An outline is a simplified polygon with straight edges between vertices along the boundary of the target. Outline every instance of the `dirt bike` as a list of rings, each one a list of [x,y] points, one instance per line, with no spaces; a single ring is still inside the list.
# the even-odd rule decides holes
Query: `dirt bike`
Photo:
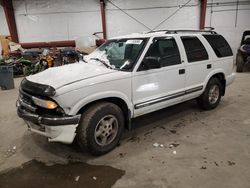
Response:
[[[38,60],[34,62],[30,63],[32,64],[26,65],[24,67],[24,71],[23,71],[25,76],[38,73],[39,72],[44,71],[46,69],[54,66],[54,62],[52,61],[55,59],[50,56],[50,50],[48,49],[44,49],[41,55],[40,55]]]
[[[10,58],[6,60],[2,60],[1,63],[1,65],[11,66],[13,67],[13,71],[14,75],[22,75],[23,73],[23,67],[26,66],[30,65],[31,63],[30,61],[25,59],[22,57],[20,58]]]

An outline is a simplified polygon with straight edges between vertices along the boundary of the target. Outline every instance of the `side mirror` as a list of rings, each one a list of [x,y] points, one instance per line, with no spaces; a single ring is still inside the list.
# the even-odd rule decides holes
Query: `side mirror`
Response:
[[[161,68],[160,59],[159,57],[147,56],[149,57],[145,57],[143,60],[143,62],[142,62],[146,70],[147,69],[156,69]]]

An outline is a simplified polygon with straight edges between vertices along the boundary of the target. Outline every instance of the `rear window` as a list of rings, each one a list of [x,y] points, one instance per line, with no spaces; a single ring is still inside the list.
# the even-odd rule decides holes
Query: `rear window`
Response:
[[[202,43],[201,42],[197,37],[181,37],[183,43],[187,56],[188,62],[194,62],[199,61],[206,60],[208,59],[208,55],[206,50]]]
[[[232,56],[233,54],[231,48],[227,42],[224,38],[223,36],[219,35],[203,35],[208,42],[210,44],[214,51],[217,57],[223,57]]]

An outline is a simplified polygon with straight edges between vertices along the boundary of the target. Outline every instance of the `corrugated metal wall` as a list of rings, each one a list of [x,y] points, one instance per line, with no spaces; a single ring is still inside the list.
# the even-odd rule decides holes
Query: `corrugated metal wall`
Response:
[[[85,36],[89,36],[94,32],[102,30],[101,24],[100,5],[99,0],[13,0],[19,37],[20,42],[47,41],[56,40],[70,40]],[[153,28],[170,16],[172,16],[161,24],[157,29],[198,29],[200,18],[200,0],[190,0],[186,7],[182,8],[181,5],[185,4],[189,0],[111,0],[115,6],[108,2],[106,7],[107,29],[108,38],[129,33],[146,31]],[[250,0],[223,0],[208,0],[206,23],[205,25],[214,27],[218,32],[223,34],[229,41],[235,52],[239,44],[243,30],[250,29]],[[0,34],[7,34],[8,31],[3,11],[1,6],[0,11],[0,21],[1,25],[0,30]],[[124,13],[136,18],[136,21]],[[124,10],[125,12],[120,11],[117,6]]]
[[[102,31],[101,22],[100,5],[99,0],[76,0],[72,1],[66,0],[13,0],[19,37],[20,42],[42,41],[61,40],[74,39],[81,36],[88,36],[97,31]],[[188,0],[169,1],[163,0],[157,0],[153,1],[149,0],[113,0],[111,1],[129,14],[142,22],[150,28],[153,28],[179,8],[183,4]],[[147,31],[148,29],[141,25],[111,4],[107,2],[106,10],[108,38],[109,37],[135,32]],[[170,19],[162,24],[159,28],[194,28],[198,29],[199,21],[199,0],[191,0],[188,7],[183,8]]]

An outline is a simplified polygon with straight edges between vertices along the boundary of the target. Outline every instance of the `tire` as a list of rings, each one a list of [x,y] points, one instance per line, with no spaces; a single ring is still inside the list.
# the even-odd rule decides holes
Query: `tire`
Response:
[[[76,140],[82,151],[88,150],[92,155],[101,155],[107,153],[115,148],[118,144],[123,132],[124,128],[124,118],[122,110],[116,105],[112,103],[106,102],[99,102],[89,107],[82,115],[82,118],[78,127],[77,130]],[[105,139],[106,136],[106,143],[104,143]],[[106,135],[111,134],[108,136]]]
[[[243,72],[244,62],[244,61],[241,55],[239,54],[237,54],[236,61],[236,72]]]
[[[219,79],[218,79],[214,77],[210,79],[207,85],[205,90],[201,96],[197,98],[197,102],[200,108],[204,109],[205,110],[210,110],[216,108],[220,102],[221,98],[221,96],[223,88],[222,84]],[[215,91],[214,95],[212,93],[212,97],[213,96],[217,96],[213,98],[213,97],[210,98],[210,91],[213,90],[214,89],[214,93]],[[213,99],[215,100],[212,100]]]

